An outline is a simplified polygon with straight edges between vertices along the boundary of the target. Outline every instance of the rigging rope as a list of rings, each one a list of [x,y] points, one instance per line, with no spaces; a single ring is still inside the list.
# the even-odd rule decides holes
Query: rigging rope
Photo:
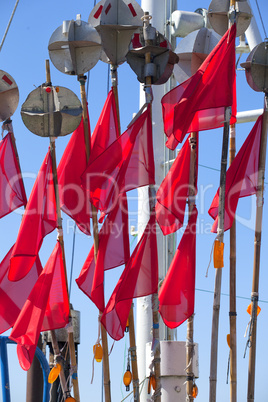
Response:
[[[76,225],[74,226],[73,241],[72,251],[71,268],[70,276],[69,289],[69,298],[71,297],[71,293],[72,279],[73,273],[74,257],[75,242],[76,232]]]
[[[267,35],[264,24],[261,14],[260,9],[258,3],[258,2],[259,1],[255,0],[259,15],[261,21],[265,36],[266,39],[267,37]]]
[[[5,32],[1,43],[0,46],[0,53],[2,48],[6,37],[10,26],[15,13],[17,7],[19,2],[19,0],[16,0],[16,2],[12,13],[9,21]]]

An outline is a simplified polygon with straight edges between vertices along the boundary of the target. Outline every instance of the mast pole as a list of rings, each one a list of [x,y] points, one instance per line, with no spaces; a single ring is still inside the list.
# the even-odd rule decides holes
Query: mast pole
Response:
[[[264,182],[266,155],[267,141],[268,119],[268,93],[265,93],[264,105],[263,124],[262,128],[260,150],[258,179],[257,202],[255,232],[254,249],[254,256],[253,275],[251,299],[251,333],[249,339],[250,344],[249,355],[248,383],[247,402],[254,402],[255,382],[256,345],[257,319],[258,296],[259,286],[260,256],[262,224],[263,204]]]
[[[64,244],[63,237],[63,233],[61,213],[60,204],[58,183],[57,170],[56,160],[55,145],[55,137],[50,137],[50,152],[52,160],[52,165],[53,179],[56,202],[57,221],[58,239],[61,247],[63,262],[65,277],[66,287],[68,294],[68,300],[69,296],[68,286],[66,265]],[[68,330],[68,341],[70,352],[71,365],[73,370],[72,380],[73,384],[74,391],[74,395],[76,402],[80,402],[79,390],[78,385],[77,370],[75,348],[74,341],[72,325]],[[64,374],[63,369],[61,369],[60,374],[60,379],[64,395],[64,398],[66,398],[66,382]],[[49,60],[46,60],[46,83],[51,86],[50,68],[49,64]],[[53,348],[56,354],[59,349],[57,343],[55,334],[51,330]],[[63,386],[65,381],[65,387]],[[54,349],[56,346],[56,350]],[[69,302],[70,305],[70,299]]]
[[[109,367],[108,341],[107,337],[107,333],[103,325],[100,322],[101,330],[101,334],[103,353],[103,357],[102,361],[103,367],[103,381],[105,398],[105,402],[111,402],[110,372]],[[87,103],[85,87],[86,76],[77,76],[80,84],[80,89],[82,108],[82,112],[84,128],[85,147],[86,155],[87,163],[90,156],[90,144],[88,140],[89,126],[87,111]],[[96,262],[99,248],[98,220],[97,219],[97,210],[95,206],[91,204],[93,227],[94,255],[95,262]],[[99,314],[101,317],[102,312],[99,310]]]
[[[195,401],[192,395],[194,380],[193,360],[194,356],[194,342],[193,338],[194,328],[194,313],[187,321],[187,330],[186,353],[186,389],[187,401],[191,402]],[[189,220],[193,209],[195,205],[195,192],[196,170],[196,139],[197,135],[196,131],[191,133],[190,142],[191,149],[190,162],[189,189],[188,206],[189,213],[188,220]]]
[[[211,343],[210,372],[210,377],[209,402],[216,402],[216,393],[217,371],[218,345],[219,316],[222,274],[223,260],[222,263],[222,267],[216,268],[215,277],[213,308]],[[229,135],[231,112],[231,107],[225,107],[225,119],[223,133],[220,180],[219,196],[217,239],[223,247],[224,233],[225,198],[226,176]],[[230,0],[229,17],[229,27],[232,23],[231,20],[232,13],[235,12],[235,8],[236,0]]]
[[[229,302],[229,310],[230,332],[230,402],[237,402],[237,345],[236,322],[236,315],[237,317],[236,308],[236,220],[234,216],[233,224],[230,230],[230,270],[229,287],[230,291]],[[234,123],[230,128],[230,134],[229,157],[229,165],[231,165],[235,157],[236,149],[236,127]]]

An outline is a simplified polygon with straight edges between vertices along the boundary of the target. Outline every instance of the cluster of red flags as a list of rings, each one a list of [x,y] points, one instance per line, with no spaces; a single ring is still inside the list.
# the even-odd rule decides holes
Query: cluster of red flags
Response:
[[[155,212],[151,214],[143,234],[131,256],[129,248],[127,191],[155,183],[151,115],[150,105],[137,117],[123,134],[119,136],[114,94],[111,89],[92,137],[90,158],[87,162],[83,120],[71,137],[58,168],[58,176],[61,206],[62,210],[71,217],[85,234],[90,234],[91,203],[106,217],[99,234],[99,249],[95,260],[93,247],[76,281],[81,290],[93,301],[102,313],[101,321],[112,338],[119,341],[123,336],[133,298],[149,295],[158,292],[158,270],[156,228],[156,219],[164,235],[174,232],[183,226],[186,203],[189,196],[190,155],[191,151],[188,137],[158,191]],[[40,331],[64,327],[69,321],[69,303],[61,247],[58,241],[43,271],[38,255],[44,237],[57,227],[56,203],[53,181],[51,156],[49,151],[41,167],[26,207],[16,243],[8,253],[0,265],[0,333],[13,326],[10,338],[16,340],[19,360],[23,369],[28,370],[33,359]],[[224,122],[224,111],[227,106],[232,106],[231,124],[235,122],[236,110],[235,75],[235,40],[236,28],[234,24],[206,59],[195,75],[164,96],[162,101],[165,132],[168,138],[167,146],[173,149],[182,141],[188,132],[205,130],[222,126]],[[194,313],[196,233],[197,211],[195,207],[189,217],[188,223],[166,277],[159,292],[159,311],[166,325],[174,329]],[[231,227],[239,198],[256,193],[262,120],[260,116],[227,172],[225,207],[225,231]],[[0,218],[21,205],[26,205],[26,196],[10,134],[0,142],[0,187],[5,189],[0,198]],[[104,298],[104,271],[117,267],[123,264],[125,268],[106,306]],[[213,232],[217,226],[218,192],[211,205],[209,213],[215,220]],[[86,134],[90,143],[90,130]]]
[[[162,105],[164,125],[164,130],[168,140],[166,144],[168,148],[173,149],[182,141],[187,133],[222,127],[225,119],[225,107],[232,106],[232,115],[230,123],[233,124],[236,122],[236,87],[235,64],[235,48],[236,24],[232,24],[234,25],[228,30],[202,64],[195,74],[187,80],[167,93],[162,99]]]

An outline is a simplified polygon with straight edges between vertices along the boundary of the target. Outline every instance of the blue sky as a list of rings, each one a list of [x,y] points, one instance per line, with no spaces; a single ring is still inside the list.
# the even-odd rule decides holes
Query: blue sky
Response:
[[[45,81],[45,60],[49,58],[47,47],[50,37],[56,28],[60,26],[63,20],[75,19],[77,14],[82,14],[82,20],[86,21],[95,2],[80,0],[74,1],[66,0],[39,2],[31,0],[21,0],[0,55],[0,69],[10,73],[17,83],[20,95],[19,105],[12,119],[27,195],[29,196],[36,175],[49,146],[49,140],[36,136],[27,130],[20,117],[21,105],[31,91]],[[213,220],[208,216],[207,211],[219,184],[219,172],[221,151],[222,129],[200,133],[199,167],[197,207],[199,211],[197,245],[197,259],[195,327],[195,341],[199,343],[199,358],[200,378],[196,381],[199,388],[199,401],[204,402],[208,400],[211,324],[214,282],[214,267],[210,266],[208,278],[205,277],[214,235],[209,232]],[[240,222],[237,226],[237,298],[238,385],[238,400],[246,400],[248,355],[243,359],[246,340],[244,333],[250,317],[246,312],[251,292],[255,214],[255,197],[240,200],[237,212]],[[73,280],[71,290],[71,298],[74,308],[81,311],[81,344],[79,348],[79,381],[81,400],[87,400],[89,395],[96,402],[101,401],[101,365],[95,363],[94,383],[90,384],[92,372],[92,349],[98,335],[97,322],[97,309],[76,286],[74,280],[78,275],[92,244],[92,239],[77,231],[76,239]],[[265,202],[264,206],[260,282],[259,291],[261,312],[258,319],[257,344],[256,401],[266,400],[264,383],[266,366],[264,356],[268,351],[266,336],[268,317],[268,299],[267,288],[268,278],[266,263],[268,259],[267,238],[267,207]],[[125,62],[118,70],[119,80],[119,100],[121,119],[122,132],[139,108],[139,85],[135,75]],[[221,299],[218,366],[218,402],[225,402],[229,397],[229,385],[226,385],[227,366],[229,350],[225,337],[229,332],[229,304],[228,297],[223,295]],[[88,105],[92,132],[107,96],[107,65],[100,61],[90,72],[88,99]],[[122,376],[125,370],[124,356],[129,340],[125,338],[114,345],[110,358],[111,382],[113,401],[119,401],[127,394],[121,383]],[[243,71],[237,71],[238,112],[263,107],[263,94],[254,92],[248,85]],[[0,220],[0,257],[1,261],[15,241],[21,218],[21,211],[17,211]],[[15,347],[11,347],[10,354],[12,401],[20,400],[25,388],[25,373],[18,366]],[[53,85],[65,86],[75,92],[79,97],[79,84],[76,78],[62,74],[51,63],[51,76]],[[68,275],[70,271],[74,224],[67,216],[63,215],[64,236]],[[1,5],[0,24],[0,40],[3,35],[15,3],[3,0]],[[228,231],[225,235],[225,267],[223,271],[222,292],[227,295],[229,291],[229,236]],[[40,254],[43,265],[52,251],[56,240],[55,231],[45,239]],[[123,268],[119,268],[108,273],[106,277],[106,292],[109,297]],[[178,9],[192,11],[200,7],[208,8],[209,0],[187,2],[178,1]],[[239,148],[253,126],[253,122],[237,126],[237,150]],[[56,151],[58,164],[70,135],[56,140]],[[264,0],[258,1],[267,30],[268,3]],[[135,199],[131,203],[131,225],[136,225],[137,203]],[[186,334],[186,323],[177,330],[177,339],[184,341]],[[264,36],[255,4],[251,4],[264,40]],[[178,242],[182,235],[181,231],[177,235]],[[135,239],[132,244],[132,250],[136,243]],[[245,61],[245,55],[241,61]]]

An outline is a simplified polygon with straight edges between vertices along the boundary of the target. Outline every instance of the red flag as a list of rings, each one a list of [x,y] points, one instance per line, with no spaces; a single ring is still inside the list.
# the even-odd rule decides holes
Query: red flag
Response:
[[[14,149],[11,138],[12,134],[8,133],[0,142],[0,219],[19,207],[27,204],[27,200],[19,166]]]
[[[107,214],[116,206],[119,194],[149,184],[154,184],[154,166],[152,136],[152,129],[150,113],[150,107],[148,107],[127,130],[90,164],[82,176],[82,184],[87,191],[91,201],[97,209]]]
[[[252,129],[233,161],[226,173],[225,207],[224,226],[224,231],[230,229],[234,219],[239,198],[256,194],[258,182],[259,158],[263,116],[262,114],[258,119]],[[219,188],[207,213],[215,220],[212,227],[211,231],[217,234],[218,220],[219,194]]]
[[[180,325],[193,314],[194,310],[195,290],[195,273],[196,251],[196,229],[197,211],[195,207],[190,217],[189,221],[179,245],[163,283],[159,291],[159,311],[165,324],[170,328],[175,328]]]
[[[38,279],[27,300],[22,309],[10,335],[10,338],[18,343],[17,352],[21,367],[26,371],[30,368],[35,352],[40,332],[64,327],[69,322],[69,310],[68,293],[67,293],[62,255],[61,247],[58,241],[44,269]]]
[[[116,340],[120,340],[124,335],[124,333],[133,298],[146,296],[157,292],[158,286],[158,265],[157,250],[155,214],[152,214],[141,238],[131,256],[112,294],[102,315],[101,322],[104,326],[111,337]]]
[[[194,75],[184,82],[166,94],[162,99],[162,106],[164,125],[164,131],[168,138],[167,146],[174,150],[178,143],[183,141],[186,133],[205,130],[224,126],[225,114],[225,107],[232,106],[232,115],[230,124],[236,123],[236,91],[235,68],[235,47],[236,27],[235,23],[224,35]]]
[[[128,216],[127,201],[124,195],[120,197],[118,204],[107,217],[99,233],[99,247],[96,265],[94,258],[94,245],[92,248],[76,281],[79,287],[95,304],[100,311],[103,311],[105,307],[103,282],[104,278],[104,271],[109,269],[114,268],[126,263],[130,257],[129,244],[128,221]]]
[[[86,234],[90,235],[90,225],[91,209],[89,201],[85,191],[81,185],[81,176],[87,166],[86,150],[85,145],[83,119],[79,126],[72,136],[65,150],[58,167],[58,172],[59,192],[61,203],[61,209],[75,221],[80,230]],[[92,136],[91,143],[91,150],[89,162],[92,161],[112,143],[119,135],[114,95],[112,89],[109,93],[101,114]],[[90,130],[89,128],[88,137],[90,143]]]
[[[156,194],[157,201],[155,209],[156,211],[156,219],[164,235],[172,233],[178,230],[183,225],[186,202],[189,195],[189,183],[190,167],[191,147],[189,142],[190,138],[190,134],[180,151],[167,175],[161,184]],[[197,179],[198,161],[198,140],[197,138],[196,167],[196,177]],[[195,184],[195,192],[197,192],[196,182]]]
[[[9,281],[8,276],[8,272],[10,265],[10,259],[12,251],[14,246],[12,247],[4,258],[0,265],[0,333],[4,332],[13,326],[29,294],[37,280],[42,270],[42,266],[38,256],[37,257],[33,266],[29,273],[20,281],[14,282]]]
[[[55,229],[57,225],[56,206],[52,172],[52,160],[49,150],[39,171],[23,216],[18,235],[17,240],[13,249],[10,262],[10,268],[8,276],[9,280],[14,281],[22,279],[30,270],[36,258],[42,244],[44,237]]]

